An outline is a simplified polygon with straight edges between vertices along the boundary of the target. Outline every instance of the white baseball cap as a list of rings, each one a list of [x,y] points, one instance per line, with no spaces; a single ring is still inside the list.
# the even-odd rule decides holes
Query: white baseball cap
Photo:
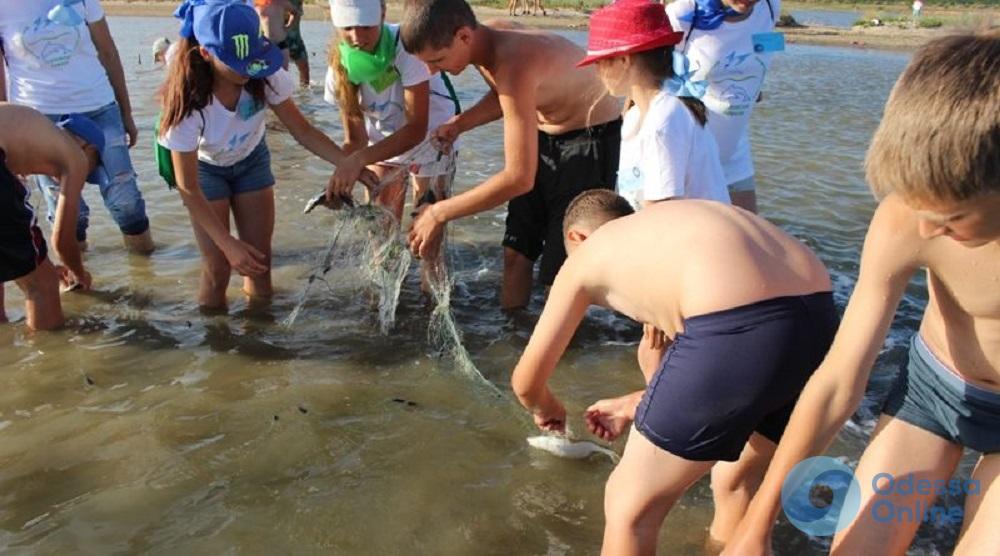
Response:
[[[342,28],[347,27],[366,27],[380,25],[382,18],[382,0],[329,0],[331,18],[334,26]]]

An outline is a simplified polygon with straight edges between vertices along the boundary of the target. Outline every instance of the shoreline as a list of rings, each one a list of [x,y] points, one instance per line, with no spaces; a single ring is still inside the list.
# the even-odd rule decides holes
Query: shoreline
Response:
[[[888,26],[863,28],[858,26],[849,28],[820,26],[780,27],[779,31],[784,33],[789,44],[801,44],[912,51],[931,39],[954,32],[967,30],[967,27],[946,25],[938,28],[926,29],[907,29]],[[527,15],[510,17],[505,9],[477,5],[473,8],[479,20],[508,19],[529,28],[556,30],[586,30],[588,26],[588,14],[578,10],[554,7],[547,9],[548,16],[535,16]],[[177,5],[177,1],[167,0],[133,1],[123,0],[103,0],[102,5],[109,16],[137,16],[170,17]],[[790,2],[792,9],[807,9],[825,10],[850,9],[864,12],[876,7],[863,5],[848,6],[801,3]],[[312,4],[306,6],[305,19],[319,21],[328,19],[328,12],[324,7]],[[398,21],[403,7],[397,2],[391,2],[388,7],[387,20]],[[985,21],[995,20],[1000,25],[1000,13],[990,9],[981,8]],[[942,12],[955,12],[945,8]],[[970,9],[963,12],[967,13],[977,9]]]

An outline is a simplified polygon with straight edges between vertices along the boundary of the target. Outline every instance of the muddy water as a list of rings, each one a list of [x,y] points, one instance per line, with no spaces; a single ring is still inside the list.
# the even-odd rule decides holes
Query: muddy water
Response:
[[[403,284],[396,326],[387,336],[380,335],[372,295],[358,286],[357,269],[334,267],[291,329],[283,327],[338,218],[327,210],[301,216],[306,200],[323,186],[330,170],[277,128],[269,133],[278,204],[274,272],[277,294],[270,308],[248,307],[232,280],[230,316],[201,315],[197,309],[198,256],[184,207],[156,177],[150,144],[156,108],[153,95],[162,75],[149,66],[148,47],[158,35],[172,35],[177,26],[166,18],[112,18],[109,23],[122,54],[143,142],[132,151],[160,249],[149,259],[123,254],[115,229],[94,190],[86,193],[94,208],[88,264],[97,287],[92,294],[63,297],[72,325],[58,334],[28,335],[19,324],[0,326],[0,551],[39,554],[90,553],[595,554],[602,532],[602,486],[612,466],[607,457],[565,461],[529,448],[524,439],[534,432],[509,397],[497,397],[430,350],[425,333],[430,314],[415,268]],[[775,64],[755,119],[753,135],[763,212],[815,248],[833,272],[841,308],[856,276],[859,247],[874,204],[862,181],[861,160],[888,91],[907,60],[905,55],[793,45]],[[537,295],[528,314],[507,316],[496,310],[503,211],[499,209],[461,222],[451,230],[452,309],[474,363],[486,378],[506,392],[509,373],[526,341],[542,301]],[[598,311],[584,322],[552,385],[576,417],[594,400],[641,385],[633,354],[638,327]],[[923,301],[919,283],[906,299],[863,408],[833,449],[854,461],[907,338],[915,328]],[[711,516],[710,491],[700,482],[669,517],[660,542],[665,553],[699,554]],[[467,188],[497,170],[502,161],[501,131],[495,124],[468,134],[460,159],[456,188]],[[328,133],[340,138],[338,117],[316,86],[295,96],[302,110]],[[822,546],[783,524],[778,530],[779,554],[820,554]],[[305,23],[315,82],[321,81],[327,29],[321,22]],[[922,530],[918,552],[948,551],[947,530]],[[455,80],[467,106],[485,90],[470,70]],[[22,319],[20,294],[7,291],[8,313]]]

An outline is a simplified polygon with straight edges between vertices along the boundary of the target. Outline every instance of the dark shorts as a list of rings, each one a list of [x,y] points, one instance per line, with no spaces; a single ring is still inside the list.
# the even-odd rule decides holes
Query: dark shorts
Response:
[[[237,195],[265,189],[274,185],[275,179],[271,171],[270,156],[266,141],[262,140],[247,157],[231,166],[216,166],[199,160],[198,165],[199,184],[206,199],[210,201],[230,198]]]
[[[299,26],[296,25],[287,29],[286,41],[291,60],[298,60],[307,58],[308,53],[307,52],[306,47],[302,38]]]
[[[899,376],[883,407],[884,413],[932,433],[946,440],[986,454],[1000,452],[1000,393],[981,388],[964,380],[941,362],[930,350],[919,334],[914,334],[907,360],[901,365]]]
[[[27,199],[28,191],[6,166],[6,156],[4,151],[0,149],[0,283],[19,279],[32,272],[47,259],[47,247],[42,233],[37,224],[34,212]]]
[[[614,190],[617,179],[621,135],[621,119],[555,136],[538,132],[538,165],[533,190],[509,201],[503,245],[515,250],[533,261],[542,256],[538,280],[545,285],[551,285],[566,256],[562,234],[563,217],[568,204],[580,193],[586,190],[601,188]]]
[[[757,432],[775,443],[779,442],[799,394],[828,351],[839,322],[831,292],[782,297],[685,319],[683,332],[678,334],[664,356],[659,369],[652,379],[636,412],[635,426],[642,435],[659,447],[677,456],[694,461],[736,461],[752,433]]]

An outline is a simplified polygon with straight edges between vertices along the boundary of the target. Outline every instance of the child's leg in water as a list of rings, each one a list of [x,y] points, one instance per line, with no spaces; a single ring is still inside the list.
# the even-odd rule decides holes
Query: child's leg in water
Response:
[[[406,172],[401,172],[398,176],[389,183],[384,184],[376,199],[376,203],[386,208],[395,216],[397,224],[402,220],[403,208],[405,201],[406,183]],[[387,175],[394,172],[398,167],[386,165],[377,165],[369,167],[376,175],[380,181],[385,179]]]
[[[243,292],[251,298],[268,298],[272,296],[273,290],[270,266],[272,251],[271,247],[275,218],[275,210],[273,186],[262,189],[236,195],[232,199],[232,206],[237,230],[240,239],[249,244],[265,255],[264,264],[268,267],[268,271],[261,275],[244,277]]]
[[[192,220],[192,226],[202,259],[198,301],[200,308],[214,310],[223,310],[227,306],[226,293],[231,273],[231,267],[223,252],[200,226]],[[228,232],[230,228],[230,199],[220,199],[213,201],[209,201],[212,210]]]

